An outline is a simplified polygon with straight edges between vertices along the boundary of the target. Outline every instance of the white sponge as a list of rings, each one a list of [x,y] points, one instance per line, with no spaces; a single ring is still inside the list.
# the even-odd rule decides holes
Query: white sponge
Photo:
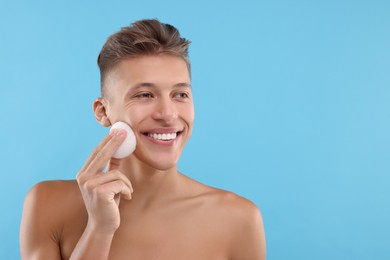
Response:
[[[119,147],[115,153],[114,152],[113,158],[121,159],[127,157],[135,150],[136,144],[136,139],[135,135],[133,131],[128,124],[124,123],[125,122],[118,121],[112,125],[111,129],[124,129],[127,133],[126,137],[122,144]]]

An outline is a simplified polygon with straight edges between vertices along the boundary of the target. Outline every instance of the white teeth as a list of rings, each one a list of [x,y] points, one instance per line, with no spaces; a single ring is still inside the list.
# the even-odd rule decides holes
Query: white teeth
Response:
[[[158,140],[171,140],[176,138],[177,137],[177,133],[160,134],[150,133],[149,132],[148,136]]]

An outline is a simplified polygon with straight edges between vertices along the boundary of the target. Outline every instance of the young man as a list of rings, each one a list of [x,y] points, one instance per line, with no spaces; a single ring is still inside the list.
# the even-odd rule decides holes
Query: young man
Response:
[[[102,97],[94,100],[93,109],[97,121],[107,128],[119,120],[130,124],[136,136],[137,146],[133,154],[123,160],[111,157],[125,138],[126,131],[112,130],[95,149],[73,181],[50,181],[37,184],[27,195],[24,208],[20,236],[22,259],[139,259],[143,260],[154,259],[180,260],[199,259],[223,259],[260,260],[265,259],[265,240],[261,215],[255,204],[232,193],[210,187],[195,181],[178,172],[177,163],[183,149],[192,132],[194,115],[188,54],[189,41],[181,38],[177,29],[170,25],[161,23],[157,20],[142,20],[124,28],[109,38],[103,47],[98,59],[101,76]]]

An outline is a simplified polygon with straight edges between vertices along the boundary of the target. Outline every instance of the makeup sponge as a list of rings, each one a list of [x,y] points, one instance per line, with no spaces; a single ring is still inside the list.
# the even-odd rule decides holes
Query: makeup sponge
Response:
[[[115,123],[114,123],[110,129],[124,129],[127,133],[126,137],[122,144],[119,147],[112,157],[114,158],[121,159],[127,157],[135,150],[136,144],[136,139],[135,135],[133,131],[128,124],[127,124],[123,122],[119,121]]]

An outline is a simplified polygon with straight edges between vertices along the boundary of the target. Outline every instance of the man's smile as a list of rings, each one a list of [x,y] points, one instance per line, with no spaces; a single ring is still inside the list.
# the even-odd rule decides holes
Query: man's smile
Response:
[[[175,129],[169,128],[158,128],[160,129],[155,129],[150,131],[144,132],[142,132],[143,135],[148,137],[153,140],[167,142],[176,140],[181,134],[184,131],[182,130]]]

